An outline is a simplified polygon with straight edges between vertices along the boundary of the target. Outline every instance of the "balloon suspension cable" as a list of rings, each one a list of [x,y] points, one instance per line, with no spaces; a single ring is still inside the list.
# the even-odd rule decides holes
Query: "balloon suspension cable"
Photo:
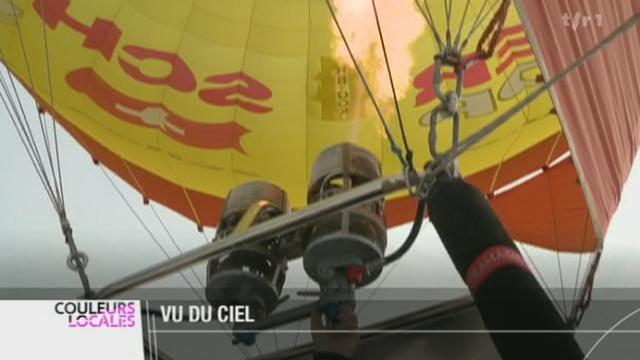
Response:
[[[426,0],[424,1],[425,7],[424,9],[420,3],[420,0],[414,0],[416,5],[422,14],[430,28],[435,41],[435,42],[441,52],[445,47],[439,33],[436,28],[430,8]]]
[[[476,52],[467,58],[463,57],[463,51],[473,33],[491,12],[497,1],[485,12],[487,1],[484,2],[468,36],[461,42],[462,25],[467,15],[470,1],[467,0],[457,32],[453,41],[451,33],[451,17],[453,1],[449,2],[445,1],[445,13],[447,20],[446,43],[439,46],[440,50],[434,57],[434,72],[432,85],[434,92],[440,103],[430,114],[424,116],[420,121],[422,125],[429,127],[428,140],[429,153],[433,161],[432,166],[442,161],[442,157],[437,148],[437,126],[440,121],[448,118],[452,119],[451,149],[457,148],[460,141],[460,122],[459,105],[462,99],[465,70],[476,62],[489,58],[493,54],[505,21],[510,4],[510,0],[503,0],[501,5],[480,38]],[[443,80],[443,67],[451,67],[456,76],[455,90],[444,93],[441,88]],[[425,1],[426,13],[416,1],[436,39],[442,39],[433,25],[433,17],[429,4]],[[453,162],[446,170],[454,177],[459,176],[457,167]],[[412,196],[425,196],[416,192],[412,192]],[[488,46],[486,50],[484,48],[488,41]]]
[[[611,43],[624,33],[635,26],[640,20],[640,13],[636,13],[585,53],[564,69],[556,74],[541,86],[533,91],[522,100],[510,108],[493,121],[484,127],[460,142],[445,153],[439,155],[438,159],[430,164],[426,176],[423,177],[418,188],[420,192],[419,196],[425,198],[436,177],[440,172],[448,170],[453,162],[462,154],[468,150],[509,120],[516,114],[521,111],[532,102],[587,61],[605,47]]]
[[[580,324],[585,313],[591,302],[596,270],[598,267],[602,252],[600,248],[599,250],[597,250],[587,273],[578,298],[577,297],[578,303],[573,308],[567,319],[567,322],[570,327],[575,329]]]
[[[49,161],[51,166],[48,172],[39,147],[38,142],[31,128],[13,77],[9,72],[7,81],[4,76],[0,74],[0,98],[35,171],[59,219],[65,242],[69,248],[69,254],[66,261],[68,267],[73,271],[78,272],[85,297],[90,297],[92,293],[89,280],[85,270],[89,259],[86,254],[78,250],[72,233],[72,229],[66,213],[61,177],[61,168],[52,166],[54,156],[56,164],[60,164],[60,155],[58,150],[53,154],[44,121],[40,121],[41,131],[44,145],[42,150]],[[54,146],[58,149],[58,138],[54,136],[53,140]],[[4,56],[1,57],[4,63]]]
[[[77,272],[80,278],[84,293],[85,298],[91,298],[93,294],[88,277],[85,270],[89,260],[87,254],[78,250],[73,237],[71,226],[66,215],[64,209],[60,214],[60,222],[65,239],[65,243],[69,246],[69,255],[67,259],[67,265],[70,270]]]
[[[7,65],[4,55],[0,50],[0,58],[5,66],[8,76],[8,80],[0,73],[0,98],[35,171],[55,211],[58,215],[65,242],[69,248],[69,254],[66,261],[68,267],[79,275],[85,297],[91,297],[92,293],[88,276],[85,269],[89,259],[86,254],[78,250],[66,212],[61,166],[61,156],[55,119],[51,116],[52,137],[51,139],[44,110],[35,102],[37,114],[39,119],[38,124],[40,128],[41,141],[37,140],[22,102],[16,82]],[[35,88],[29,63],[26,55],[25,44],[15,6],[12,0],[11,4],[28,76],[31,93]],[[53,107],[53,98],[48,43],[45,25],[43,21],[43,39],[47,65],[46,67],[48,84],[50,106]],[[44,11],[43,6],[41,1],[41,10]]]
[[[434,161],[428,166],[434,170],[443,169],[453,176],[459,175],[457,168],[451,161],[455,161],[456,157],[448,158],[437,152],[437,138],[436,127],[440,117],[453,117],[452,145],[451,150],[456,149],[459,145],[460,120],[457,108],[462,96],[462,87],[465,69],[477,62],[485,60],[493,55],[505,22],[511,0],[503,0],[501,5],[480,37],[475,52],[466,57],[462,57],[463,52],[474,32],[478,29],[494,8],[498,1],[492,5],[487,13],[483,14],[488,1],[483,3],[480,13],[476,18],[467,37],[460,43],[460,36],[463,22],[468,9],[469,1],[465,7],[462,21],[452,46],[450,41],[449,26],[450,7],[445,0],[445,10],[447,17],[447,44],[440,47],[440,51],[435,58],[435,71],[433,81],[434,91],[441,103],[431,114],[429,121],[429,150]],[[586,310],[590,303],[594,277],[600,255],[598,250],[581,287],[578,300],[566,320],[568,325],[575,328],[580,322]],[[637,20],[637,14],[625,23],[583,56],[549,82],[546,87],[539,89],[541,93],[589,58],[596,52],[632,26]],[[441,70],[443,66],[451,66],[456,76],[456,91],[444,94],[439,90],[443,79]],[[425,177],[417,195],[422,198],[428,193],[428,189],[433,181]],[[432,20],[429,4],[425,2],[426,12],[417,4],[431,27]],[[534,94],[518,105],[523,106],[540,94]],[[515,113],[510,111],[504,115],[505,121]],[[435,39],[440,38],[436,33]],[[424,117],[421,121],[425,125]],[[487,132],[494,131],[489,128]]]
[[[414,174],[415,170],[413,162],[413,152],[410,147],[407,139],[402,116],[400,109],[390,65],[390,64],[382,30],[380,23],[378,12],[375,0],[371,0],[375,18],[378,33],[383,53],[386,68],[392,92],[396,113],[404,147],[405,151],[405,157],[408,168],[408,171]]]
[[[359,65],[347,40],[341,25],[337,18],[335,11],[331,3],[331,0],[324,0],[331,14],[333,21],[339,32],[356,71],[368,95],[371,100],[390,145],[391,152],[396,155],[406,173],[409,173],[405,170],[409,168],[409,164],[403,154],[401,149],[397,144],[381,110],[379,105],[367,80]]]
[[[494,15],[489,24],[481,35],[476,47],[475,53],[465,60],[465,66],[480,60],[485,60],[492,57],[503,29],[509,9],[511,5],[511,0],[503,0],[499,8]],[[465,42],[460,48],[461,52],[463,50],[469,38]],[[485,45],[487,46],[485,50]]]
[[[54,108],[54,102],[51,72],[51,65],[48,42],[46,21],[44,21],[45,15],[45,10],[44,1],[40,0],[40,10],[42,13],[42,29],[43,41],[46,64],[47,84],[48,84],[49,102],[52,109]],[[57,125],[53,117],[51,117],[53,131],[53,140],[55,147],[55,159],[58,177],[54,177],[54,183],[59,184],[56,188],[59,197],[62,204],[64,204],[64,191],[62,182],[63,180],[62,175],[58,140],[57,129]],[[55,173],[51,152],[49,150],[48,155],[52,173]],[[49,146],[48,142],[49,140],[47,136],[44,136],[45,144]]]
[[[263,241],[276,235],[292,232],[320,217],[376,200],[389,194],[406,189],[405,179],[401,174],[372,181],[318,202],[291,214],[280,216],[258,224],[238,234],[232,234],[223,242],[213,242],[196,248],[111,283],[96,293],[95,298],[101,299],[113,297],[130,289],[171,274],[186,267],[227,254],[233,250]],[[573,63],[553,77],[518,103],[480,130],[462,141],[455,147],[444,153],[441,157],[442,161],[429,167],[418,175],[419,187],[420,191],[428,191],[429,186],[435,181],[436,176],[460,155],[481,141],[529,104],[612,42],[625,32],[640,22],[640,13],[633,16]]]

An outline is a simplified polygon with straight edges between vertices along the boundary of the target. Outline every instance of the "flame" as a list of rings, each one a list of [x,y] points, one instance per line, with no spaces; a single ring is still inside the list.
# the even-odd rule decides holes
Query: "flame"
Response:
[[[333,2],[338,20],[356,60],[361,68],[378,101],[383,102],[392,98],[392,90],[386,67],[382,46],[376,24],[374,9],[371,0],[342,0]],[[425,31],[424,20],[416,9],[412,0],[397,0],[393,1],[379,1],[375,2],[396,92],[399,99],[405,96],[412,81],[410,74],[411,69],[414,64],[414,57],[411,50],[412,43]],[[354,66],[337,27],[333,27],[335,36],[333,47],[335,56],[349,65]]]

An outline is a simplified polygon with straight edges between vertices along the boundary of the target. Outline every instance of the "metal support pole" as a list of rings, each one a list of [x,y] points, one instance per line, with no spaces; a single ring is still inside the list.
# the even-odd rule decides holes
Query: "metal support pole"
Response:
[[[133,288],[213,257],[223,255],[233,250],[274,236],[293,231],[318,217],[353,207],[404,189],[415,184],[407,184],[404,176],[397,175],[366,183],[351,190],[331,197],[313,204],[306,208],[289,215],[281,216],[252,227],[242,233],[229,235],[224,242],[214,242],[197,248],[126,277],[107,286],[96,293],[94,298],[99,299],[111,298]],[[461,154],[486,137],[546,91],[576,69],[625,32],[640,22],[640,13],[636,13],[573,63],[531,93],[522,101],[514,105],[493,121],[442,155],[436,165],[421,174],[416,179],[420,184],[420,190],[424,191],[437,174],[442,171]]]
[[[111,298],[133,288],[157,279],[211,258],[224,255],[236,249],[285,233],[293,231],[317,218],[334,212],[343,210],[378,199],[386,195],[406,188],[405,178],[401,174],[366,183],[349,191],[326,199],[313,204],[306,208],[291,214],[277,217],[273,219],[256,225],[240,233],[230,235],[222,242],[213,242],[194,249],[128,276],[107,286],[95,293],[93,298],[98,299]]]

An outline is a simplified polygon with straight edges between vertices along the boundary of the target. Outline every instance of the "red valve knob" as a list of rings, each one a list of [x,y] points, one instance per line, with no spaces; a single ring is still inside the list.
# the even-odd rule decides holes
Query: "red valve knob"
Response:
[[[346,272],[347,281],[352,284],[356,285],[360,283],[362,280],[366,272],[366,268],[361,266],[349,266],[351,267],[347,267]]]

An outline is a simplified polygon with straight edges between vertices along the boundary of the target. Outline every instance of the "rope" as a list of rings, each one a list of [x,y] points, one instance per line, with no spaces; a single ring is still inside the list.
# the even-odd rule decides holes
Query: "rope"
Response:
[[[460,47],[460,51],[463,52],[467,45],[469,41],[474,34],[480,27],[485,20],[492,12],[495,7],[499,2],[499,0],[494,1],[488,9],[486,13],[484,13],[484,9],[488,3],[488,0],[485,0],[480,10],[478,15],[476,17],[469,33],[465,39],[462,43]]]
[[[432,35],[433,35],[440,51],[444,50],[444,45],[440,37],[439,33],[435,27],[435,24],[427,0],[424,1],[425,5],[425,9],[424,10],[420,4],[419,0],[414,0],[415,4],[419,9],[432,31]]]
[[[47,33],[47,29],[45,21],[45,10],[44,1],[40,0],[42,16],[42,25],[44,45],[46,64],[48,86],[51,109],[53,109],[54,105],[53,93],[51,75],[51,69]],[[53,135],[54,139],[56,164],[58,179],[55,179],[55,172],[52,171],[54,176],[54,181],[59,182],[59,194],[61,201],[64,207],[64,193],[63,189],[61,167],[57,131],[57,125],[54,119],[52,118]]]
[[[67,262],[68,267],[72,270],[78,272],[84,292],[85,298],[91,298],[93,292],[90,285],[89,279],[85,271],[88,261],[88,257],[85,253],[78,251],[75,241],[72,234],[72,229],[69,221],[66,215],[66,212],[63,211],[60,216],[60,221],[63,233],[70,252]]]
[[[511,4],[511,0],[503,0],[503,1],[499,9],[494,15],[489,24],[485,29],[480,38],[477,45],[475,54],[464,62],[468,63],[479,60],[485,60],[492,56],[505,23],[509,8]],[[490,36],[491,36],[488,47],[485,51],[484,46]]]
[[[595,272],[598,267],[601,256],[601,250],[598,249],[589,268],[589,272],[586,277],[585,281],[583,285],[578,304],[574,308],[568,319],[568,324],[575,328],[580,324],[583,317],[592,300],[592,292],[595,280]]]
[[[152,203],[148,203],[154,215],[160,224],[164,231],[166,235],[167,235],[177,251],[180,255],[184,254],[182,249],[177,242],[175,238],[166,225],[156,210]],[[204,282],[196,272],[193,266],[189,268],[192,274],[197,280],[200,286],[204,289],[205,285]]]
[[[435,92],[441,103],[432,113],[430,118],[429,143],[429,150],[435,161],[430,165],[434,171],[422,181],[418,188],[419,196],[424,197],[433,180],[433,174],[446,169],[456,171],[451,164],[457,157],[476,143],[481,136],[471,139],[478,135],[490,133],[533,100],[604,47],[637,22],[639,15],[635,15],[591,49],[582,57],[558,74],[551,80],[486,127],[466,140],[474,140],[458,146],[460,124],[457,105],[461,97],[462,72],[473,62],[486,59],[493,55],[507,16],[511,1],[504,0],[496,13],[480,37],[475,54],[463,61],[461,54],[472,34],[488,15],[498,2],[493,4],[487,14],[482,15],[487,2],[485,1],[469,35],[458,49],[459,33],[456,38],[454,47],[447,47],[436,56],[436,71],[434,75],[434,84]],[[574,326],[579,324],[586,309],[589,305],[593,284],[595,271],[599,254],[596,255],[582,288],[579,301],[567,318],[566,308],[563,312],[568,323]],[[439,155],[436,147],[437,139],[436,125],[440,114],[453,117],[452,146],[448,154]],[[456,92],[443,95],[440,91],[441,76],[440,68],[443,64],[453,66],[457,75],[457,83]],[[563,307],[567,306],[564,290],[562,269],[558,253],[558,263],[563,299]],[[448,16],[449,9],[445,0],[445,7]],[[447,41],[449,38],[449,28],[447,23]],[[468,9],[465,5],[465,16]],[[459,29],[460,33],[462,26],[462,22]]]
[[[104,168],[100,167],[102,172],[108,181],[140,224],[156,245],[161,251],[167,259],[171,258],[170,254],[166,250],[152,232],[147,225],[142,219],[137,212],[126,198],[122,192],[116,185],[112,178],[109,175]],[[199,293],[189,279],[185,276],[183,272],[179,272],[180,275],[194,293],[202,302],[206,304],[206,302]]]
[[[14,2],[14,0],[11,0],[12,14],[15,22],[18,35],[19,35],[20,45],[30,84],[32,89],[35,89],[32,73],[26,52],[26,48],[19,20]],[[7,71],[13,89],[22,111],[23,118],[27,120],[27,117],[19,97],[13,78],[10,73],[7,66]],[[34,142],[32,145],[35,152],[35,156],[41,164],[43,162],[37,147]],[[25,121],[25,124],[32,139],[34,139],[29,122]],[[38,110],[37,113],[41,123],[43,122],[42,113]],[[37,110],[39,106],[34,96],[34,104]],[[42,165],[41,171],[46,174]],[[4,55],[2,55],[3,61],[4,63]],[[45,178],[48,182],[48,178]]]
[[[511,4],[511,0],[503,0],[501,6],[492,19],[490,23],[481,36],[476,49],[477,52],[482,54],[482,58],[485,59],[492,56],[505,23],[509,8]],[[489,46],[487,50],[482,49],[489,36],[491,34],[491,38],[489,41]]]
[[[455,147],[449,150],[440,157],[439,161],[432,163],[429,173],[424,177],[419,186],[421,192],[421,196],[426,196],[429,187],[439,173],[443,171],[461,155],[489,135],[540,96],[579,67],[596,54],[603,48],[610,44],[622,34],[635,26],[640,20],[640,12],[631,17],[584,54],[541,86],[533,91],[520,102],[514,105],[489,124],[468,137],[461,142]]]
[[[372,91],[350,47],[339,21],[338,20],[330,0],[324,0],[330,12],[334,23],[338,29],[353,64],[367,93],[373,104],[378,117],[380,121],[390,145],[391,152],[396,155],[405,170],[409,166],[406,160],[403,156],[402,151],[397,145],[385,119]]]
[[[3,91],[0,96],[11,121],[34,168],[47,194],[57,214],[60,210],[60,206],[56,198],[53,190],[49,181],[41,159],[35,155],[37,147],[34,143],[35,140],[25,128],[26,121],[20,118],[20,115],[16,112],[15,105],[11,96],[8,92],[4,78],[0,73],[0,81]]]
[[[458,145],[460,129],[460,116],[458,112],[458,107],[462,98],[462,94],[465,69],[471,64],[476,61],[488,58],[493,54],[499,37],[502,31],[511,0],[504,0],[499,10],[494,16],[480,38],[475,55],[465,60],[462,53],[471,35],[482,23],[483,19],[487,17],[495,6],[497,1],[490,7],[488,13],[483,13],[488,2],[485,0],[478,15],[473,24],[469,36],[459,46],[460,35],[462,30],[462,26],[470,5],[470,1],[466,3],[454,44],[451,43],[450,20],[452,9],[452,2],[445,1],[445,14],[447,18],[447,46],[435,56],[435,68],[433,80],[434,91],[441,103],[430,115],[428,141],[430,155],[436,161],[440,156],[437,150],[437,124],[439,120],[439,116],[452,117],[453,121],[452,142],[452,148]],[[442,81],[442,69],[444,65],[453,67],[456,77],[456,85],[455,92],[442,93],[440,89]],[[490,35],[489,49],[484,51],[483,47]]]
[[[60,211],[64,211],[64,205],[62,202],[62,191],[61,189],[62,185],[58,179],[61,176],[56,174],[50,141],[46,124],[46,115],[45,117],[43,111],[40,117],[39,125],[45,148],[47,157],[51,172],[56,197],[60,202],[62,206]],[[44,49],[45,53],[47,74],[48,78],[49,94],[51,106],[53,106],[53,101],[51,83],[48,48],[48,44],[46,34],[46,24],[44,20],[44,15],[43,14],[42,24]],[[56,162],[59,166],[59,155],[57,137],[57,132],[54,120],[52,118],[54,137],[54,141],[56,148]],[[40,11],[44,14],[44,2],[40,0]],[[38,109],[39,114],[42,110]]]
[[[53,187],[43,162],[35,138],[27,120],[27,116],[15,83],[7,67],[9,79],[13,93],[13,97],[3,75],[0,75],[0,81],[3,91],[1,95],[2,101],[32,164],[58,216],[65,242],[69,248],[69,255],[67,259],[67,266],[73,271],[78,273],[81,282],[85,297],[90,299],[92,292],[89,279],[85,269],[88,263],[88,256],[84,253],[79,251],[75,242],[72,229],[66,213],[62,186],[59,150],[57,134],[54,130],[54,138],[56,150],[57,173],[60,180],[56,180],[56,169],[53,165],[51,151],[48,140],[48,136],[42,121],[40,123],[46,154],[51,166],[51,174],[53,178]]]
[[[138,214],[119,188],[108,174],[105,169],[101,167],[101,170],[108,181],[129,209],[157,246],[163,253],[167,259],[170,259],[170,255],[160,243],[153,233]],[[185,282],[194,293],[201,303],[207,304],[206,300],[202,297],[195,287],[183,272],[179,272],[180,275]],[[168,231],[168,229],[153,207],[152,208],[153,212],[156,213],[158,220],[169,236],[174,242],[173,236]],[[251,357],[244,345],[240,345],[237,349],[241,352],[245,359],[249,359]],[[234,339],[230,329],[225,324],[220,323],[221,327],[226,330],[225,334],[232,340]],[[191,271],[201,285],[204,286],[192,266]],[[176,242],[173,244],[178,247],[178,251],[181,251]]]
[[[470,6],[470,1],[472,0],[467,0],[464,9],[461,21],[460,21],[456,36],[454,42],[454,47],[456,47],[457,48],[460,44],[460,37],[462,32],[462,28],[467,16],[468,10]]]
[[[560,255],[560,241],[558,237],[558,232],[555,211],[555,207],[553,193],[553,187],[551,186],[550,179],[549,171],[544,171],[544,174],[547,185],[549,196],[549,201],[551,213],[551,217],[553,220],[553,234],[556,246],[556,257],[559,276],[562,299],[562,305],[565,313],[568,312],[566,307],[567,303],[564,284],[564,279],[561,262]]]
[[[450,1],[444,0],[445,13],[446,19],[446,37],[447,47],[451,47],[452,43],[451,42],[451,35],[450,26],[451,22],[452,6],[453,0],[448,0]]]
[[[580,271],[582,268],[582,262],[588,225],[589,221],[589,212],[585,210],[585,219],[583,228],[583,232],[580,252],[577,269],[576,271],[573,289],[573,293],[571,298],[574,305],[578,303],[579,299],[577,298],[578,294],[578,286]]]
[[[3,93],[2,100],[20,140],[24,147],[37,175],[45,190],[58,216],[65,242],[69,248],[69,255],[67,259],[67,266],[73,271],[78,273],[86,299],[91,297],[92,292],[89,280],[85,270],[88,262],[88,256],[77,248],[73,235],[73,231],[66,213],[64,195],[61,166],[61,160],[56,121],[51,117],[53,139],[50,139],[45,117],[34,97],[34,102],[37,111],[41,136],[46,159],[49,165],[49,173],[47,170],[40,152],[39,147],[29,122],[28,118],[15,82],[5,61],[4,54],[0,53],[1,58],[8,73],[10,88],[4,76],[0,75],[0,81]],[[31,90],[35,91],[31,68],[28,59],[24,40],[14,1],[11,0],[12,13],[15,20],[23,57],[25,62]],[[50,63],[46,24],[43,15],[42,29],[50,104],[53,108],[53,99]],[[40,11],[44,14],[44,2],[40,0]],[[55,157],[52,153],[52,142],[55,150]],[[13,90],[13,97],[10,91]]]
[[[544,290],[550,297],[553,301],[552,302],[554,306],[566,321],[567,315],[561,306],[559,301],[553,293],[533,258],[528,251],[525,245],[522,244],[518,247],[526,256],[529,264],[531,264],[536,274],[538,279],[542,282]],[[515,242],[517,247],[518,242]]]
[[[390,82],[396,112],[399,126],[405,151],[405,158],[410,170],[414,171],[413,160],[413,151],[410,149],[404,128],[403,121],[396,92],[393,78],[388,57],[385,43],[380,24],[377,8],[374,0],[371,0],[376,22],[376,25],[382,48],[388,77]]]

